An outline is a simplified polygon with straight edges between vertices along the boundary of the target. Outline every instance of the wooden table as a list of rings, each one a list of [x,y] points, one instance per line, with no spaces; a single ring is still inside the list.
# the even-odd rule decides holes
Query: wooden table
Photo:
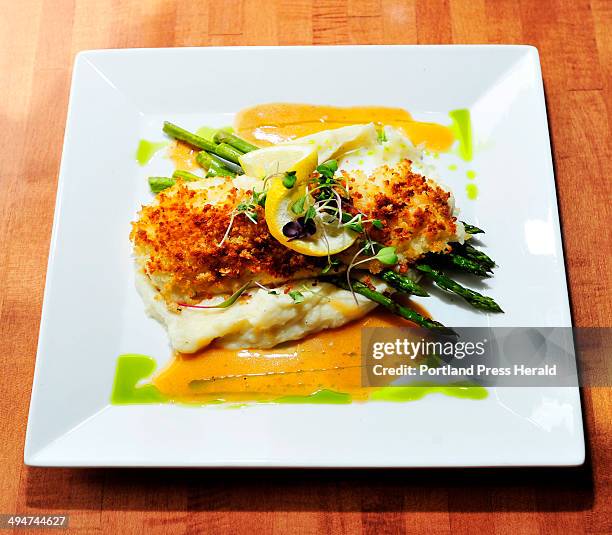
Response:
[[[0,513],[68,512],[73,531],[121,533],[271,532],[466,533],[612,533],[612,458],[609,439],[612,423],[609,387],[583,391],[589,447],[587,467],[568,470],[333,471],[182,471],[37,469],[23,467],[23,447],[72,63],[76,51],[95,48],[234,45],[445,43],[527,43],[539,47],[546,87],[574,319],[578,326],[612,326],[610,287],[612,152],[612,0],[295,0],[250,0],[184,1],[3,0],[0,4],[0,347],[2,394],[0,398]]]

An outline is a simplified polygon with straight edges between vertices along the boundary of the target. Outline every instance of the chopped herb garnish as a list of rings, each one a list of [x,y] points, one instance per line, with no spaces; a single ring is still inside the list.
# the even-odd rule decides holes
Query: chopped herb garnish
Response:
[[[375,228],[380,230],[381,229],[383,228],[383,222],[378,219],[374,219],[373,221],[372,219],[372,224]]]
[[[260,288],[265,291],[269,294],[274,295],[278,295],[279,293],[279,291],[271,289],[262,284],[257,281],[254,281],[254,284]]]
[[[290,189],[294,187],[297,180],[296,171],[289,171],[285,172],[283,177],[282,182],[285,187],[285,188]]]
[[[289,292],[288,293],[288,294],[293,300],[296,304],[300,303],[304,301],[304,296],[300,291],[294,290]]]
[[[382,143],[387,141],[386,133],[383,127],[377,131],[378,142]]]

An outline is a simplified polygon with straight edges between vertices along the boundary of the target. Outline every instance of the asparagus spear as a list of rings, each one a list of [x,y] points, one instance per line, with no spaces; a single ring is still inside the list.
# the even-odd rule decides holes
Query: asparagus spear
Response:
[[[463,271],[484,277],[489,275],[489,269],[478,262],[474,260],[458,254],[452,253],[448,254],[432,254],[428,257],[433,261],[450,265]]]
[[[433,280],[437,285],[443,289],[450,291],[464,298],[468,303],[476,308],[493,312],[504,312],[497,303],[491,298],[474,291],[466,288],[451,279],[442,273],[425,264],[418,264],[415,267],[429,278]]]
[[[215,133],[214,140],[218,143],[224,143],[228,144],[237,149],[243,153],[250,152],[259,148],[255,146],[235,135],[231,133],[227,132],[223,130],[219,130]]]
[[[231,171],[236,174],[243,174],[244,172],[240,166],[230,161],[225,160],[221,158],[215,154],[209,154],[210,158],[211,158],[225,168]]]
[[[172,137],[186,142],[194,146],[209,152],[215,152],[216,144],[202,137],[196,135],[170,122],[164,122],[163,131],[168,135]]]
[[[237,165],[239,165],[239,157],[243,155],[243,153],[232,146],[226,143],[223,143],[216,145],[214,153],[224,159]]]
[[[481,229],[473,225],[468,224],[464,222],[462,222],[464,226],[466,232],[470,234],[477,234],[484,233],[484,230]]]
[[[221,164],[215,159],[213,159],[212,155],[204,151],[200,151],[196,156],[196,160],[198,164],[208,171],[207,176],[235,176],[235,173],[231,171]]]
[[[207,152],[216,154],[221,157],[236,164],[239,164],[238,159],[243,153],[230,145],[223,143],[219,145],[209,140],[192,133],[172,123],[164,121],[163,131],[171,137],[184,141]]]
[[[172,176],[172,177],[176,179],[178,178],[182,179],[186,181],[197,181],[202,179],[202,177],[194,174],[187,171],[181,170],[175,170]]]
[[[404,293],[425,297],[429,295],[420,285],[408,277],[399,274],[391,270],[387,270],[381,273],[381,278],[391,286],[396,289]]]
[[[196,156],[196,161],[204,170],[208,170],[209,168],[213,163],[212,159],[210,155],[210,154],[205,151],[200,151]]]
[[[149,177],[148,181],[152,192],[158,193],[176,184],[176,179],[181,179],[189,182],[203,179],[202,177],[186,171],[179,170],[175,170],[172,177]]]
[[[148,180],[150,186],[151,192],[158,193],[174,185],[175,183],[175,179],[170,177],[149,177]]]
[[[468,243],[464,243],[464,244],[460,246],[457,243],[457,250],[459,250],[467,257],[471,259],[488,268],[492,268],[496,265],[494,261],[487,255],[483,252],[477,249]]]
[[[489,276],[489,269],[483,266],[479,263],[471,259],[461,255],[455,254],[450,254],[449,257],[453,265],[458,268],[464,271],[478,275],[484,277]]]
[[[445,334],[456,334],[453,330],[436,321],[426,318],[417,312],[394,301],[390,298],[357,280],[351,280],[352,290],[377,303],[394,313],[425,328],[432,329]],[[347,290],[351,289],[346,279],[342,277],[332,277],[323,279],[343,289]]]

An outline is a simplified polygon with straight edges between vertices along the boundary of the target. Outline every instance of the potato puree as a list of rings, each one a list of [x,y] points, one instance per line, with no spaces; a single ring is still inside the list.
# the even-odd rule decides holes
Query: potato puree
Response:
[[[284,293],[285,287],[276,288],[280,293],[276,296],[261,288],[250,289],[247,297],[242,297],[235,305],[222,309],[196,309],[186,308],[179,314],[169,311],[163,300],[159,299],[157,291],[143,271],[137,268],[136,277],[137,287],[149,314],[166,326],[172,347],[180,353],[193,353],[216,340],[216,345],[227,348],[243,348],[247,347],[269,348],[286,341],[299,339],[310,333],[339,326],[363,316],[376,307],[374,303],[359,295],[356,301],[351,293],[327,283],[317,283],[307,280],[291,286],[295,289],[299,288],[304,300],[298,304],[288,295]]]

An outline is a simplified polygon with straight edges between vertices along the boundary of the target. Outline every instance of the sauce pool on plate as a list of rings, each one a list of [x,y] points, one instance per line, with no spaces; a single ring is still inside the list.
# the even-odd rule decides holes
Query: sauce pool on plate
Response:
[[[400,327],[406,325],[405,321],[384,311],[375,310],[365,317],[335,329],[324,330],[299,340],[281,344],[270,349],[229,349],[211,346],[195,354],[176,354],[168,367],[155,377],[154,384],[162,394],[176,400],[207,402],[220,399],[226,401],[274,401],[285,396],[309,396],[323,390],[351,395],[352,400],[366,400],[370,391],[361,387],[362,360],[360,354],[361,332],[364,327]]]
[[[453,130],[447,126],[434,123],[415,121],[407,110],[397,108],[373,106],[341,107],[283,103],[270,103],[256,106],[242,110],[236,116],[234,127],[239,136],[259,146],[266,146],[301,137],[325,130],[357,124],[365,124],[373,122],[378,125],[394,126],[402,130],[415,145],[424,144],[428,150],[439,152],[449,151],[455,140]]]

